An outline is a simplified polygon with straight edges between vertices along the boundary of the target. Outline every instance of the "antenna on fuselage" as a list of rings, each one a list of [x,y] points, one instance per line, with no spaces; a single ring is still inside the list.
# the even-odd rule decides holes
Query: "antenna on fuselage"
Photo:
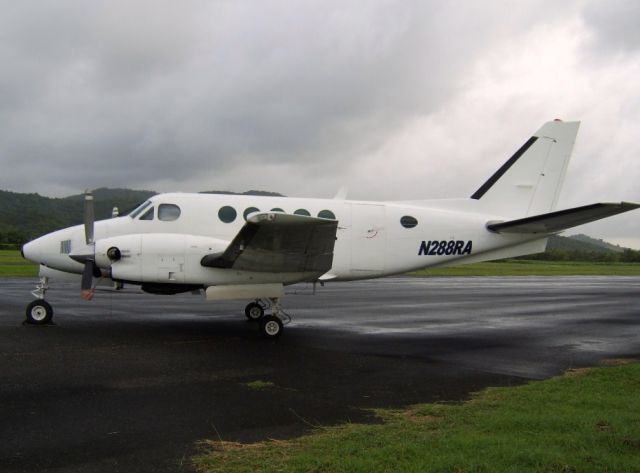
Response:
[[[346,200],[346,199],[348,192],[348,186],[344,185],[339,188],[339,189],[335,196],[334,195],[334,200]]]

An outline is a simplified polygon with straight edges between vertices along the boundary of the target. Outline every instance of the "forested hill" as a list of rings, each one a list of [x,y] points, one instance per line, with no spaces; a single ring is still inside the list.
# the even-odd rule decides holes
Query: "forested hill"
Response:
[[[35,194],[28,194],[0,191],[0,234],[5,243],[19,243],[51,231],[77,224],[82,222],[83,204],[83,195],[70,196],[65,198],[51,198]],[[94,191],[96,220],[110,217],[114,205],[121,210],[129,208],[146,199],[156,193],[149,191],[136,191],[121,189],[97,189]]]
[[[0,243],[12,243],[21,244],[43,234],[62,228],[81,223],[82,219],[84,194],[80,194],[62,198],[53,198],[42,196],[38,194],[27,194],[4,191],[0,191]],[[118,207],[120,213],[124,214],[157,192],[152,191],[123,189],[98,188],[92,191],[94,196],[96,221],[111,217],[113,207]],[[277,196],[281,194],[254,190],[241,193],[245,195],[261,195]],[[208,191],[204,193],[216,193],[235,194],[227,191]]]
[[[601,239],[595,239],[583,234],[578,234],[576,235],[572,235],[571,238],[584,243],[588,243],[593,245],[597,248],[609,250],[615,252],[621,253],[626,249],[618,245],[614,245],[605,241]]]
[[[546,251],[543,253],[521,257],[520,259],[527,259],[561,261],[583,261],[614,262],[618,261],[625,262],[640,262],[640,251],[634,250],[617,245],[613,245],[600,239],[595,239],[583,234],[578,234],[567,237],[559,236],[552,236],[549,238]]]

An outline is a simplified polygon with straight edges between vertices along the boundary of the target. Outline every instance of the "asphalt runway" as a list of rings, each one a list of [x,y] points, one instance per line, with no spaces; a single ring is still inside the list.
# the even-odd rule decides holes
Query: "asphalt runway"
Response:
[[[582,277],[442,278],[416,279],[403,277],[361,282],[329,284],[312,295],[310,286],[292,287],[284,306],[295,318],[278,341],[261,340],[255,324],[244,320],[243,302],[208,303],[194,295],[150,296],[131,290],[121,293],[99,293],[92,302],[82,301],[76,285],[57,284],[46,294],[56,313],[53,326],[23,326],[25,306],[31,299],[34,280],[0,280],[0,472],[162,472],[191,471],[189,459],[198,449],[197,441],[205,438],[247,442],[270,438],[285,438],[302,434],[315,426],[374,420],[367,408],[400,407],[419,402],[462,400],[483,387],[516,384],[557,374],[569,368],[593,365],[606,358],[635,357],[640,354],[640,277]],[[246,384],[257,380],[274,383],[271,389],[257,390]]]

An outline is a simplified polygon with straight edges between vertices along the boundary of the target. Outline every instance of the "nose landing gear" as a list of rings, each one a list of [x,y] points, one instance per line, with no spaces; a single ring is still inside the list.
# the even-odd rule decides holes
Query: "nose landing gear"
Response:
[[[40,277],[39,283],[36,288],[32,293],[32,295],[37,298],[29,304],[26,309],[26,322],[30,324],[43,325],[51,323],[53,316],[53,309],[51,305],[44,300],[45,294],[49,288],[48,283],[48,277]]]

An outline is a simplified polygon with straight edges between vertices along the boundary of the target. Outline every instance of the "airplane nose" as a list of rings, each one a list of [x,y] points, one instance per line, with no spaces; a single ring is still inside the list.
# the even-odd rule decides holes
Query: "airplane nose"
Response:
[[[43,264],[46,256],[51,252],[49,247],[50,245],[48,240],[44,237],[40,237],[23,245],[21,249],[21,253],[24,258],[35,263]]]
[[[34,250],[34,242],[32,241],[22,245],[21,250],[21,254],[23,258],[31,261],[36,262],[37,256],[35,251]]]

